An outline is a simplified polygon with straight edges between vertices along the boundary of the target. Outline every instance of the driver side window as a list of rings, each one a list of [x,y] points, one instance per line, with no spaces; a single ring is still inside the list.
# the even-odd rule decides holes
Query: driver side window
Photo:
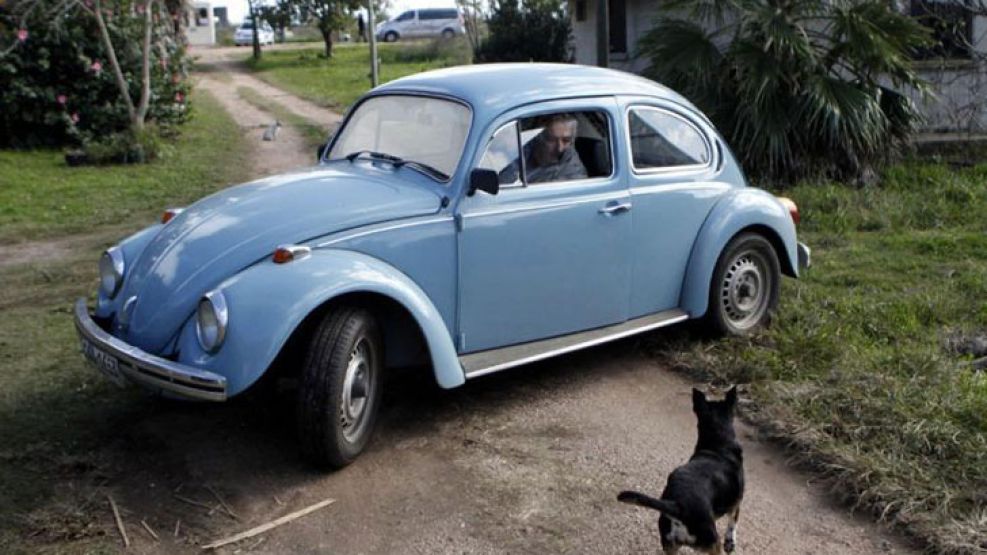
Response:
[[[498,129],[491,138],[477,167],[481,169],[489,169],[498,173],[500,186],[521,186],[520,173],[518,166],[519,153],[517,121],[505,125]]]

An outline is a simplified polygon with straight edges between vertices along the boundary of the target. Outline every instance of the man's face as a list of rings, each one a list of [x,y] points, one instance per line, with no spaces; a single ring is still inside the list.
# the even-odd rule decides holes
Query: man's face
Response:
[[[576,128],[575,122],[569,121],[554,121],[547,126],[541,133],[540,147],[540,154],[543,161],[547,163],[552,163],[557,162],[565,151],[571,147],[575,138]]]

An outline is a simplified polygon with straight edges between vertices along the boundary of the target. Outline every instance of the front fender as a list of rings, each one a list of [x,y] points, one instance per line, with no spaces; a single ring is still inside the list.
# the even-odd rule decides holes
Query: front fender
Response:
[[[417,322],[427,343],[437,382],[443,388],[453,388],[466,381],[453,344],[441,315],[420,287],[400,271],[380,260],[354,251],[335,249],[316,249],[308,256],[286,264],[275,264],[269,259],[248,268],[220,285],[229,306],[229,325],[223,347],[214,355],[203,352],[196,339],[194,317],[184,326],[179,342],[181,361],[218,373],[226,377],[230,396],[243,391],[261,377],[294,331],[309,314],[330,299],[349,293],[377,293],[388,297],[404,306]]]
[[[795,225],[787,209],[771,194],[757,188],[745,187],[736,189],[719,200],[707,217],[698,235],[690,257],[679,305],[693,318],[701,317],[706,313],[711,282],[717,260],[729,241],[743,230],[754,227],[764,228],[775,236],[769,238],[776,247],[782,271],[794,277],[798,276],[798,257]]]
[[[129,277],[131,268],[135,265],[138,259],[152,239],[156,236],[164,225],[159,223],[147,227],[127,237],[117,244],[123,253],[126,268],[125,273],[125,280]],[[102,288],[97,288],[97,299],[94,313],[97,317],[106,318],[115,313],[123,299],[123,295],[119,294],[112,300],[103,295]]]

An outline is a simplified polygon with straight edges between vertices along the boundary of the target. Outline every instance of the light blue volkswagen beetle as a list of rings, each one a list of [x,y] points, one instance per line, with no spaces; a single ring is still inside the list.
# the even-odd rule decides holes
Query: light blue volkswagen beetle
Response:
[[[92,313],[81,298],[74,311],[84,355],[117,383],[133,382],[170,396],[219,402],[241,393],[266,376],[285,375],[297,378],[298,432],[303,451],[323,466],[340,467],[354,461],[370,438],[381,399],[382,374],[389,368],[427,363],[441,388],[454,388],[469,379],[686,320],[702,318],[715,332],[744,335],[766,323],[776,306],[781,273],[795,278],[809,263],[809,249],[796,241],[797,208],[792,202],[748,186],[735,158],[707,118],[677,93],[645,79],[621,72],[572,65],[512,64],[452,68],[399,79],[372,91],[356,103],[314,167],[225,189],[186,208],[167,211],[160,222],[107,249],[99,263],[101,283]]]

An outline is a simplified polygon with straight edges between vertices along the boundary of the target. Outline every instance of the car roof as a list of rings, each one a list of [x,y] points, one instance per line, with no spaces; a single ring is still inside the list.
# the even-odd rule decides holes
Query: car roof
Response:
[[[533,102],[580,97],[625,95],[650,96],[672,101],[698,112],[685,98],[668,88],[655,82],[630,73],[598,67],[570,64],[530,63],[504,63],[500,64],[480,64],[435,70],[417,74],[392,81],[373,90],[373,94],[401,92],[418,92],[451,96],[465,101],[477,111],[481,111],[492,117],[511,108]]]

